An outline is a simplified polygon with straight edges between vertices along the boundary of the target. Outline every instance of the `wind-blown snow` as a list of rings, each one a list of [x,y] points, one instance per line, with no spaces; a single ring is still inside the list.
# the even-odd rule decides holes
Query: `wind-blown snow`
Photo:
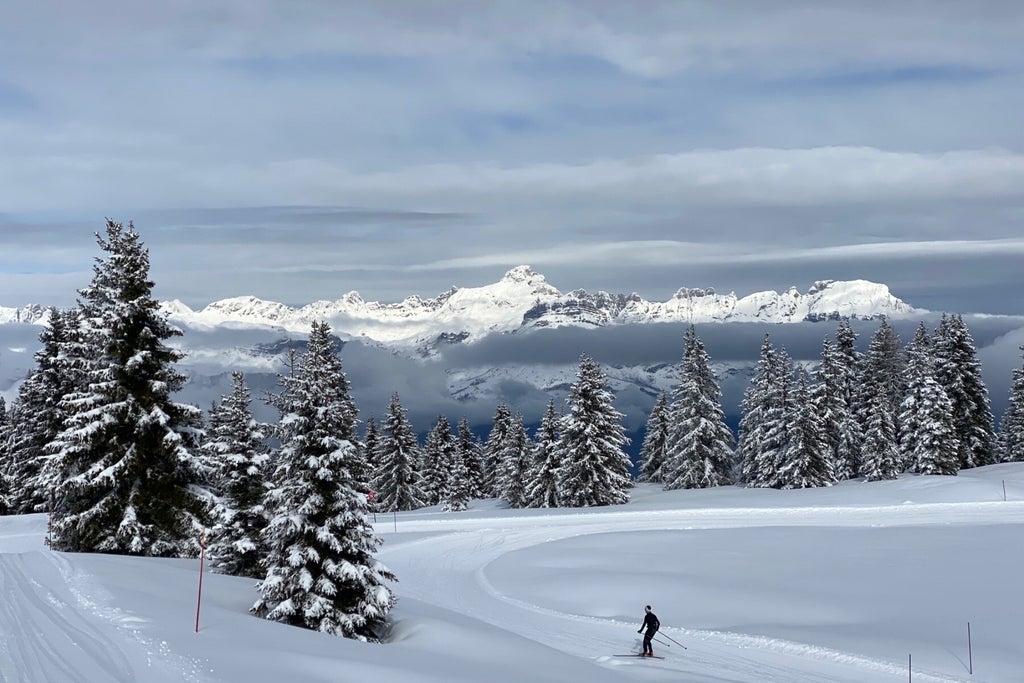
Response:
[[[907,681],[907,656],[913,654],[913,682],[1024,682],[1024,653],[1019,614],[1024,587],[1016,578],[1024,559],[1024,464],[1005,464],[961,472],[957,477],[905,476],[890,482],[850,481],[830,488],[784,491],[737,488],[664,492],[651,485],[637,486],[628,505],[578,510],[507,510],[494,501],[474,501],[465,513],[442,513],[437,508],[377,517],[376,528],[385,540],[380,557],[401,579],[394,586],[399,598],[387,644],[368,645],[253,618],[246,610],[256,597],[254,580],[207,574],[199,634],[194,633],[198,561],[52,553],[44,547],[46,516],[0,517],[0,630],[0,680],[36,683],[128,681],[167,682],[389,681],[397,683],[564,681],[646,681],[756,683],[851,683]],[[612,656],[638,650],[642,606],[650,602],[665,627],[654,648],[665,660],[644,660]],[[972,622],[974,675],[968,674],[967,621]]]

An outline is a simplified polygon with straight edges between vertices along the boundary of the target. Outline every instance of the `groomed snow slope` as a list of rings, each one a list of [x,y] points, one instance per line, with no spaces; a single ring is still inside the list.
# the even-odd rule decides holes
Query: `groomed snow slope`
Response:
[[[913,654],[913,681],[1024,681],[1024,626],[1020,615],[1024,586],[1017,578],[1024,556],[1024,464],[1007,464],[964,472],[958,477],[907,476],[891,483],[848,482],[832,488],[782,492],[726,487],[714,490],[665,492],[647,484],[636,488],[629,505],[587,510],[511,511],[492,501],[476,501],[467,513],[443,513],[433,509],[378,517],[377,527],[385,542],[380,556],[400,577],[389,644],[366,645],[255,619],[245,612],[256,596],[251,580],[206,574],[200,633],[194,634],[198,561],[52,553],[44,548],[45,516],[0,517],[0,682],[168,681],[388,681],[398,683],[565,681],[644,681],[768,683],[907,681],[907,654]],[[643,604],[652,604],[672,642],[654,644],[663,661],[612,657],[638,649]],[[965,623],[972,625],[974,674],[970,676]]]

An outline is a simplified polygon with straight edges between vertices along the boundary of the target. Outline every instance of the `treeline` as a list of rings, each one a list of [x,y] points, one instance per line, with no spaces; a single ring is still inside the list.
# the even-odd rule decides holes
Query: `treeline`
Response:
[[[718,390],[704,352],[692,329],[688,332],[679,386],[671,396],[660,395],[648,420],[641,456],[641,480],[662,483],[666,489],[706,487],[735,482],[752,487],[799,488],[823,486],[860,476],[868,481],[892,479],[902,472],[954,475],[961,469],[1008,461],[1024,461],[1024,368],[1015,371],[1010,406],[1005,413],[998,438],[974,343],[962,316],[943,316],[932,333],[922,324],[905,348],[889,322],[882,319],[865,354],[856,349],[856,335],[847,321],[840,322],[833,339],[825,339],[816,371],[812,374],[764,337],[758,362],[743,399],[738,444],[731,448],[731,434],[724,428]]]

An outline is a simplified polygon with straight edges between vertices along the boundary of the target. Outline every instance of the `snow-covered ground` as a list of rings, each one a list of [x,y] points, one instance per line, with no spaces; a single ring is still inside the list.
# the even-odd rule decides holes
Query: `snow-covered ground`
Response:
[[[171,682],[387,681],[392,683],[610,681],[769,683],[908,681],[908,655],[913,657],[912,681],[1024,682],[1024,583],[1019,580],[1024,551],[1024,464],[1006,464],[964,472],[958,477],[907,476],[893,482],[848,482],[832,488],[797,491],[722,489],[666,492],[645,484],[636,488],[629,505],[585,510],[510,511],[492,501],[476,501],[467,513],[443,513],[433,509],[378,517],[376,528],[385,541],[380,557],[398,574],[398,603],[388,644],[368,645],[251,618],[246,611],[257,595],[252,580],[205,574],[200,632],[194,633],[199,561],[53,553],[45,549],[46,516],[0,517],[0,681],[44,683],[124,681]],[[654,646],[663,661],[613,656],[639,650],[638,628],[648,602],[663,622],[663,637]],[[967,622],[971,623],[972,653],[968,653]]]

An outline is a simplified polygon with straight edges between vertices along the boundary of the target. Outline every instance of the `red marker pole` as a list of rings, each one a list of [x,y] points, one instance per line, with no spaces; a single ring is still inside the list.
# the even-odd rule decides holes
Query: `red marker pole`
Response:
[[[195,632],[198,633],[199,629],[200,613],[202,590],[202,585],[204,564],[206,537],[206,531],[204,528],[200,541],[201,550],[200,557],[199,585],[198,590],[197,606],[195,626]]]

